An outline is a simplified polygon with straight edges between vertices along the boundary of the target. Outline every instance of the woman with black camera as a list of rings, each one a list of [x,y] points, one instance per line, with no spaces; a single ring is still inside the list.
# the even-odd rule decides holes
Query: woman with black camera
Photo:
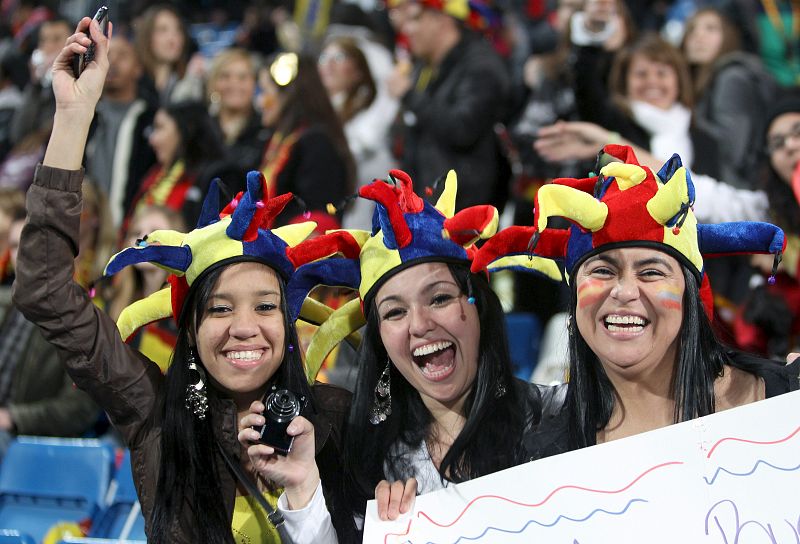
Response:
[[[335,232],[307,241],[292,249],[313,257],[313,262],[300,267],[292,283],[310,289],[315,283],[356,288],[361,298],[341,308],[319,329],[307,351],[306,365],[313,369],[337,342],[366,322],[358,355],[359,372],[346,433],[344,453],[348,502],[355,516],[363,516],[367,499],[377,498],[380,518],[391,519],[409,509],[416,492],[425,493],[517,465],[530,459],[523,446],[523,436],[536,426],[553,401],[556,390],[542,388],[513,378],[501,305],[484,276],[469,273],[474,241],[491,236],[497,228],[498,214],[493,206],[474,206],[455,214],[456,174],[449,172],[443,194],[435,208],[414,193],[410,178],[402,171],[391,171],[389,183],[378,180],[360,189],[360,196],[376,201],[375,223],[381,227],[373,234],[361,231]],[[255,424],[255,413],[244,419],[239,439],[246,444],[257,436],[246,425]],[[254,445],[248,451],[256,467],[261,467],[262,446]],[[550,274],[559,274],[554,264],[548,261]],[[259,405],[252,407],[256,414],[263,408]],[[346,258],[321,258],[342,254]]]
[[[321,512],[344,538],[354,530],[351,516],[335,492],[341,487],[337,441],[349,398],[345,392],[329,387],[308,387],[292,322],[298,310],[288,307],[283,289],[295,270],[285,251],[306,237],[314,227],[313,222],[270,231],[266,226],[292,196],[266,197],[264,178],[256,173],[248,177],[248,188],[220,212],[213,190],[207,200],[197,229],[188,234],[158,230],[112,258],[107,273],[138,262],[151,262],[171,271],[170,286],[127,308],[117,325],[93,304],[88,293],[73,281],[73,261],[78,244],[84,143],[108,67],[108,41],[94,21],[84,17],[55,62],[53,85],[57,106],[50,144],[27,197],[28,221],[21,237],[14,302],[57,348],[75,383],[88,392],[106,410],[131,451],[133,472],[150,542],[231,543],[240,541],[287,542],[300,534],[292,511],[323,500],[330,508]],[[294,441],[290,454],[272,457],[269,466],[253,479],[253,468],[236,441],[237,421],[253,402],[274,387],[293,391],[309,400],[308,419],[298,417],[285,429]],[[122,341],[139,326],[171,315],[178,321],[179,333],[170,368],[163,376],[158,366]],[[83,55],[91,41],[96,44],[95,58],[76,80],[69,65],[73,55]],[[256,502],[272,509],[283,489],[276,514],[268,516]]]

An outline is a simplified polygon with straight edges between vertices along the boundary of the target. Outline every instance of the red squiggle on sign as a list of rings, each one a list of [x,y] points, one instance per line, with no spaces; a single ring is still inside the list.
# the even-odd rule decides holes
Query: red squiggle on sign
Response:
[[[773,445],[785,442],[789,440],[799,433],[800,433],[800,426],[791,433],[791,434],[784,438],[773,441],[757,441],[740,438],[730,437],[723,438],[717,441],[707,454],[707,458],[710,458],[717,447],[724,442],[729,441],[743,442],[744,443],[759,445]]]
[[[456,523],[463,517],[467,510],[480,500],[489,499],[495,499],[520,506],[533,508],[541,506],[550,500],[557,492],[568,489],[572,489],[594,493],[605,494],[617,494],[625,491],[630,488],[646,475],[658,469],[669,466],[685,464],[679,461],[670,461],[654,466],[643,472],[627,485],[617,490],[603,490],[571,485],[562,486],[555,489],[546,496],[541,502],[528,504],[516,501],[502,496],[494,495],[482,495],[475,498],[469,502],[458,516],[454,520],[449,523],[440,523],[434,520],[421,510],[417,515],[425,518],[431,523],[439,527],[445,528],[450,527]]]
[[[402,533],[387,533],[384,538],[384,544],[386,544],[388,540],[388,538],[393,536],[397,537],[401,537],[406,535],[410,532],[410,528],[412,520],[410,518],[409,521],[405,531]]]

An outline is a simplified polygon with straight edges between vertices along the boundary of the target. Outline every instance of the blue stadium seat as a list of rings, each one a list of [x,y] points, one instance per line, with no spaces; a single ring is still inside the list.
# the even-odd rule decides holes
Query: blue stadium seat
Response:
[[[61,521],[76,522],[94,517],[105,505],[105,498],[111,478],[113,453],[110,447],[95,440],[77,440],[25,437],[21,437],[9,447],[0,471],[0,528],[13,529],[29,535],[39,542],[53,525]]]
[[[35,540],[30,536],[15,530],[0,530],[0,544],[36,544]]]
[[[510,353],[515,376],[525,381],[529,381],[538,360],[539,348],[542,331],[541,324],[536,314],[521,312],[505,314],[505,321],[509,344]]]
[[[113,496],[109,497],[109,505],[104,511],[100,513],[92,527],[90,536],[94,538],[102,538],[136,540],[146,541],[146,536],[144,530],[144,520],[139,506],[138,497],[134,485],[131,467],[130,451],[126,450],[112,484]]]

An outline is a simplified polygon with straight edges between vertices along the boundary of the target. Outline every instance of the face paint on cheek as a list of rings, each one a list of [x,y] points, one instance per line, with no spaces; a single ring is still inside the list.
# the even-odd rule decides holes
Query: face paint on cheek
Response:
[[[679,287],[666,286],[657,291],[657,297],[662,307],[672,310],[682,310],[682,294]]]
[[[601,300],[606,296],[604,283],[594,279],[585,279],[577,288],[577,301],[578,307],[582,309],[594,304]]]

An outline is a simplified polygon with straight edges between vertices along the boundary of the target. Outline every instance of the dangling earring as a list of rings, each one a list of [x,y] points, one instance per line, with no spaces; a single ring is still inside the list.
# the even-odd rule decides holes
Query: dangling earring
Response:
[[[472,283],[471,278],[472,277],[468,274],[466,279],[467,283],[467,302],[472,305],[476,304],[475,303],[475,300]]]
[[[504,380],[500,379],[495,385],[494,398],[498,399],[502,398],[507,392],[506,386]]]
[[[390,373],[391,361],[387,357],[387,363],[375,387],[373,405],[370,411],[370,415],[369,419],[372,424],[377,425],[386,420],[391,413],[391,380]]]
[[[187,385],[185,406],[201,421],[205,419],[208,408],[208,402],[205,385],[205,373],[201,366],[197,365],[193,350],[191,347],[187,359],[187,365],[190,372],[194,372],[197,376],[196,382]]]

